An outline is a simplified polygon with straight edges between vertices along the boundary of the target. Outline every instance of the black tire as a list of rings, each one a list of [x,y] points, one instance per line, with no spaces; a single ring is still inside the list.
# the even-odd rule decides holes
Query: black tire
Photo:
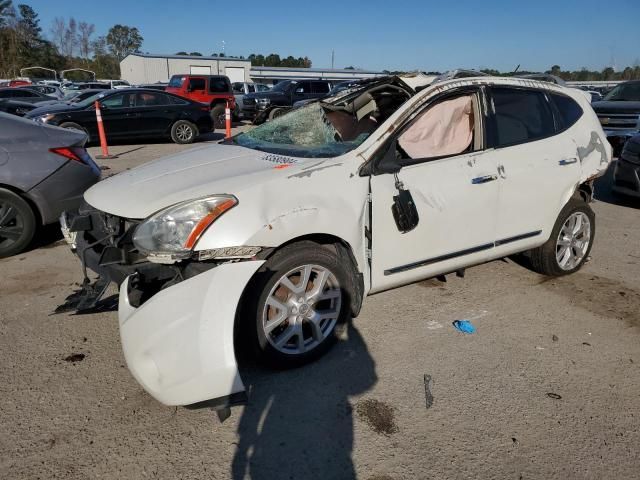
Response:
[[[193,143],[198,134],[197,126],[192,123],[186,120],[179,120],[172,125],[171,130],[171,139],[177,144],[188,144]]]
[[[76,130],[80,131],[88,135],[89,135],[88,131],[83,127],[80,125],[76,123],[70,122],[65,122],[61,124],[60,123],[59,127],[67,129]]]
[[[587,202],[580,198],[572,197],[562,210],[559,215],[549,238],[545,244],[529,252],[531,267],[538,273],[549,276],[561,276],[573,273],[580,269],[589,256],[595,236],[596,229],[595,214]],[[574,265],[570,265],[569,268],[563,268],[560,264],[557,257],[559,236],[561,230],[570,217],[578,212],[584,214],[589,221],[589,235],[588,244],[581,254],[581,259]],[[576,251],[572,245],[568,247],[571,250]]]
[[[280,108],[274,108],[269,112],[268,117],[269,120],[273,120],[284,115],[287,111],[286,109]]]
[[[215,129],[225,129],[226,124],[225,109],[225,104],[217,104],[212,107],[211,115]]]
[[[292,368],[308,363],[322,356],[336,341],[336,326],[348,320],[351,310],[351,300],[354,295],[353,288],[353,267],[338,255],[333,245],[322,245],[309,241],[303,241],[285,247],[275,253],[256,274],[247,287],[243,297],[239,323],[242,327],[237,330],[238,340],[243,341],[248,337],[252,349],[259,363],[265,363],[274,368]],[[301,306],[299,311],[295,311],[295,307],[288,307],[285,320],[271,332],[267,333],[263,324],[263,317],[268,324],[268,317],[278,317],[277,312],[266,302],[271,296],[277,296],[284,306],[288,302],[283,297],[287,296],[286,289],[281,295],[281,278],[304,265],[319,269],[312,271],[304,294],[290,295],[290,301],[296,301],[296,295],[310,294],[314,288],[308,289],[321,277],[317,270],[326,269],[329,273],[326,285],[329,290],[322,288],[326,295],[332,292],[340,294],[340,300],[325,299],[315,303],[309,302],[310,312],[305,311],[309,318],[318,312],[334,312],[335,319],[324,319],[317,323],[323,326],[321,341],[313,338],[311,321],[306,317]],[[302,337],[309,341],[308,349],[303,352],[282,351],[291,348],[296,348],[298,337],[293,338],[279,350],[273,345],[280,334],[286,336],[285,330],[294,327],[296,321],[300,322]],[[303,279],[301,273],[297,282],[291,281],[294,285]],[[286,278],[295,278],[295,273]],[[299,313],[297,320],[292,317]]]
[[[32,241],[36,231],[36,216],[28,203],[22,198],[14,192],[0,188],[0,258],[11,256],[23,251]]]

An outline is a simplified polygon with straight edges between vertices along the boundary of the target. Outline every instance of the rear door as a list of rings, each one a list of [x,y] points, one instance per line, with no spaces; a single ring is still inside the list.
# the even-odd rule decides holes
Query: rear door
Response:
[[[312,98],[321,98],[327,95],[330,90],[330,86],[328,82],[320,81],[313,81],[311,85],[312,93]]]
[[[311,86],[311,81],[299,81],[294,85],[292,97],[292,104],[298,101],[307,99],[314,98],[312,93]]]
[[[205,103],[209,103],[209,97],[207,93],[207,84],[206,77],[202,76],[196,77],[192,76],[188,78],[187,90],[189,98],[195,101]]]
[[[135,107],[131,111],[130,118],[134,119],[135,125],[132,129],[136,134],[156,136],[161,135],[168,131],[176,116],[179,107],[173,104],[168,96],[162,93],[156,92],[143,91],[136,93]]]
[[[540,244],[548,237],[559,212],[580,179],[580,165],[576,145],[569,136],[558,134],[559,129],[554,114],[554,106],[550,103],[548,94],[541,90],[505,86],[490,88],[489,146],[493,147],[499,175],[499,200],[496,234],[496,245],[505,253],[522,250]]]

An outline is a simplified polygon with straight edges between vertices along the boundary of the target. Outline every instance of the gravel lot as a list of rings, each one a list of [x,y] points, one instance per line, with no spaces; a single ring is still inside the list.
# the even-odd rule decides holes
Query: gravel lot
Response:
[[[321,479],[530,478],[640,479],[640,203],[617,203],[610,194],[610,174],[598,184],[597,233],[591,260],[580,273],[560,279],[547,279],[508,259],[469,269],[465,279],[449,276],[446,283],[430,280],[369,297],[360,316],[344,331],[344,339],[322,360],[300,369],[275,373],[250,364],[243,365],[243,377],[250,392],[250,405],[235,410],[223,425],[212,412],[163,407],[144,392],[128,373],[120,347],[116,311],[87,315],[51,314],[81,279],[80,264],[54,229],[48,229],[39,248],[0,262],[0,478],[13,479],[159,478],[166,479]],[[106,175],[191,147],[165,143],[150,145],[117,145],[111,148],[120,158],[104,162]],[[455,319],[472,319],[478,331],[472,335],[461,334],[450,325]],[[222,136],[211,134],[205,141],[216,141]]]

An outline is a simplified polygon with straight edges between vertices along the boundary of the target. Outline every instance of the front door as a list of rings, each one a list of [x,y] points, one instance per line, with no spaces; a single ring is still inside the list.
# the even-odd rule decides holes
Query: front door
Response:
[[[111,95],[100,100],[102,119],[107,139],[125,136],[130,134],[132,122],[135,118],[135,93],[131,92],[124,92]]]
[[[385,173],[371,176],[372,209],[371,224],[371,245],[372,293],[443,273],[451,272],[471,263],[480,263],[489,257],[494,246],[498,199],[497,167],[492,151],[485,150],[484,119],[481,106],[484,102],[482,92],[476,88],[460,93],[454,93],[431,103],[400,131],[390,148],[395,148],[398,161],[403,166],[397,174]],[[399,189],[410,191],[419,219],[416,227],[405,233],[400,232],[392,210],[395,196],[399,195]]]

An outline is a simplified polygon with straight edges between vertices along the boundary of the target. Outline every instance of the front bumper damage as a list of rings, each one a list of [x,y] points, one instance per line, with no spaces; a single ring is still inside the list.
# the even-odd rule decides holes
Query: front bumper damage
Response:
[[[135,378],[152,397],[166,405],[189,405],[205,402],[202,406],[225,407],[242,401],[243,384],[239,375],[235,358],[233,334],[236,310],[245,286],[264,261],[255,261],[223,264],[159,292],[138,308],[133,307],[129,298],[133,276],[127,277],[120,288],[119,301],[119,319],[121,340],[127,365]]]
[[[113,282],[119,285],[118,310],[121,341],[127,365],[133,376],[150,395],[165,405],[178,405],[226,410],[230,406],[246,403],[245,389],[239,374],[234,351],[234,327],[237,308],[246,285],[265,261],[254,257],[241,260],[189,260],[170,265],[151,263],[135,249],[131,241],[136,222],[106,214],[85,205],[76,214],[65,214],[61,220],[65,238],[81,260],[85,276],[82,290],[70,296],[67,303],[57,311],[96,309],[108,285]],[[93,283],[89,280],[87,269],[95,272],[99,278]]]

